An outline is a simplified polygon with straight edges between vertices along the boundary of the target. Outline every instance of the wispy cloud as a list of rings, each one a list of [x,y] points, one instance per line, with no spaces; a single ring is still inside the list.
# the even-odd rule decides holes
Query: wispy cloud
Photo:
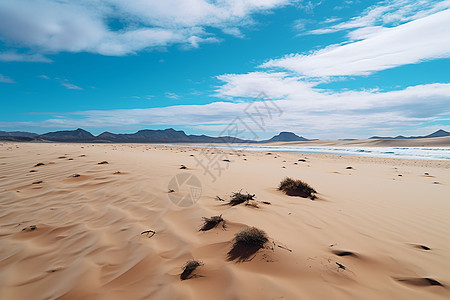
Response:
[[[304,33],[315,34],[323,34],[345,30],[351,30],[359,28],[378,26],[390,27],[397,26],[410,21],[422,18],[440,11],[450,8],[450,0],[433,0],[427,1],[405,0],[385,0],[367,8],[366,10],[359,15],[350,19],[331,26],[321,27]],[[328,22],[322,22],[326,24]]]
[[[6,51],[8,52],[4,52],[0,53],[0,61],[7,62],[35,62],[50,63],[53,61],[52,60],[38,53],[32,54],[28,54],[18,53],[15,51]],[[0,28],[0,35],[1,33],[1,26]]]
[[[61,85],[68,89],[75,90],[82,90],[84,89],[80,87],[71,83],[65,81],[61,81]]]
[[[165,95],[166,98],[175,99],[180,99],[180,96],[178,94],[171,92],[166,92]]]
[[[0,82],[3,83],[14,83],[16,82],[12,79],[1,74],[0,75]]]
[[[10,45],[15,45],[20,48],[33,49],[37,54],[27,55],[12,52],[4,53],[2,60],[13,61],[24,61],[47,62],[52,61],[41,54],[64,52],[86,52],[117,56],[132,54],[147,48],[163,47],[177,44],[182,46],[195,48],[204,43],[217,42],[218,38],[214,34],[219,28],[223,33],[238,36],[242,35],[241,28],[252,23],[252,15],[268,11],[298,2],[298,0],[266,0],[256,1],[252,0],[234,1],[181,0],[165,1],[118,0],[90,1],[27,0],[0,1],[0,39]],[[107,25],[107,21],[115,19],[124,24],[123,28],[116,30]]]
[[[334,45],[309,54],[291,54],[279,59],[273,59],[266,62],[260,67],[267,68],[279,68],[310,77],[320,77],[350,75],[367,75],[375,72],[408,64],[413,64],[432,59],[450,57],[450,35],[444,30],[437,29],[450,28],[450,9],[449,9],[391,28],[376,29],[359,34],[366,39],[341,45]]]

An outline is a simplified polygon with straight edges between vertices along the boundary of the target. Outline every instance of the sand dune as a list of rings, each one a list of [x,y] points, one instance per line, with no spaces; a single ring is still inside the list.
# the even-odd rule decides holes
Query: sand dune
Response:
[[[29,144],[2,143],[0,151],[0,299],[446,299],[450,298],[450,187],[450,161],[423,161],[311,154],[246,152],[227,156],[226,168],[215,182],[195,161],[202,157],[200,148],[149,145]],[[226,260],[234,235],[251,225],[265,231],[271,242],[249,262],[238,263]],[[193,205],[182,207],[174,205],[169,197],[168,184],[179,173],[194,174],[201,181],[201,196]],[[302,179],[319,191],[317,200],[288,196],[277,190],[278,183],[286,176]],[[241,190],[255,195],[256,207],[241,205],[231,207],[216,197],[229,200],[231,193]],[[199,259],[204,264],[195,270],[197,277],[180,281],[181,267],[190,259]],[[200,231],[203,218],[222,214],[226,222],[226,230],[220,226],[204,232]],[[140,233],[147,230],[156,231],[153,236]]]

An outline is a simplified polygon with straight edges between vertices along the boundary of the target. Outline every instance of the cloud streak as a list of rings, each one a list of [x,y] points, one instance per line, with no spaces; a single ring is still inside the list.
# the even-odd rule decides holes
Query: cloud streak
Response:
[[[14,83],[16,82],[12,79],[8,77],[1,74],[0,75],[0,82],[3,83]]]
[[[261,68],[279,68],[292,71],[298,74],[310,77],[347,76],[356,75],[368,75],[375,72],[397,67],[402,65],[419,63],[427,60],[450,57],[450,36],[443,28],[450,28],[450,9],[391,28],[385,28],[365,34],[366,39],[341,45],[333,45],[307,55],[297,54],[291,54],[279,59],[272,59],[263,64]]]

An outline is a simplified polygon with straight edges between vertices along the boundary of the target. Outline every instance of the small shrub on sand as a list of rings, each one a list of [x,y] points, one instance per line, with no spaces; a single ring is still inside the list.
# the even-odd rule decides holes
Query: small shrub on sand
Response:
[[[232,194],[230,202],[228,204],[232,206],[235,206],[245,202],[247,202],[248,205],[250,200],[254,200],[255,194],[252,195],[248,193],[246,194],[242,194],[241,192],[237,192]]]
[[[196,268],[202,265],[203,265],[200,261],[194,260],[189,260],[191,261],[187,261],[185,265],[182,267],[183,271],[180,276],[181,281],[182,280],[186,280],[198,276],[192,273]]]
[[[221,222],[222,224],[222,228],[224,229],[226,228],[225,221],[222,217],[222,215],[218,215],[220,216],[214,216],[209,218],[205,217],[203,217],[203,220],[204,222],[202,226],[199,231],[207,231],[217,227]]]
[[[237,233],[234,238],[232,247],[228,254],[227,261],[237,260],[239,262],[247,261],[250,257],[256,254],[260,249],[264,248],[265,245],[269,240],[265,232],[252,226]]]
[[[299,196],[305,198],[309,198],[313,200],[316,199],[316,190],[313,188],[308,184],[300,180],[295,180],[291,178],[287,177],[281,181],[278,189],[286,193],[287,195],[292,196]]]

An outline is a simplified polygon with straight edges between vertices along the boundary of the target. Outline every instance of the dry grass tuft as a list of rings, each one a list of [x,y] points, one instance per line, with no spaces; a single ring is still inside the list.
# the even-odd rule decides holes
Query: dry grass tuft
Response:
[[[221,222],[222,224],[222,228],[225,229],[226,227],[225,221],[222,217],[222,215],[218,215],[220,216],[214,216],[209,218],[205,217],[203,217],[203,220],[204,222],[202,226],[199,230],[200,231],[207,231],[217,227]]]
[[[233,245],[227,256],[227,261],[237,260],[237,262],[242,262],[247,261],[250,257],[255,255],[260,249],[264,248],[265,245],[269,240],[265,232],[257,228],[253,227],[249,227],[241,231],[236,234],[233,240]],[[250,260],[254,258],[252,257]]]
[[[305,198],[309,198],[312,200],[316,199],[316,190],[306,183],[301,180],[295,180],[291,178],[287,177],[281,181],[278,189],[286,193],[287,195],[292,196],[299,196]]]
[[[254,200],[255,194],[252,195],[248,193],[246,194],[242,194],[241,192],[237,192],[232,194],[230,202],[228,204],[232,206],[235,206],[240,204],[246,202],[246,205],[249,205],[249,201],[252,200]]]
[[[196,269],[196,268],[202,265],[203,265],[202,262],[195,260],[189,260],[191,261],[187,261],[185,265],[182,267],[183,271],[180,276],[181,281],[182,280],[186,280],[195,277],[197,277],[197,275],[191,273]]]

